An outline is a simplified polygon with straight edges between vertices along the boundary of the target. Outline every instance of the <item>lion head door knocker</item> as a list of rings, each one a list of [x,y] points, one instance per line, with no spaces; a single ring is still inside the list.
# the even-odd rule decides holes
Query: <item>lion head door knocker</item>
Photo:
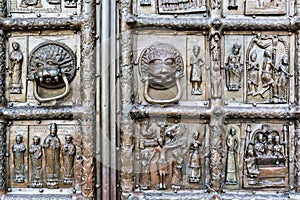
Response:
[[[168,44],[155,44],[145,49],[144,49],[141,55],[139,63],[139,68],[142,79],[145,83],[144,90],[144,96],[146,101],[153,104],[158,104],[177,103],[180,99],[182,95],[182,89],[180,83],[180,79],[183,75],[184,63],[181,55],[178,50],[174,47]],[[169,99],[154,99],[150,96],[149,91],[150,89],[159,90],[165,90],[173,88],[175,85],[177,88],[177,94],[173,98]]]
[[[29,71],[28,79],[33,81],[33,93],[35,98],[40,102],[45,102],[60,99],[66,97],[69,93],[71,89],[70,87],[70,83],[73,79],[76,73],[76,57],[73,51],[69,47],[64,44],[57,42],[45,42],[40,44],[32,50],[30,56],[29,65],[28,73]],[[42,97],[39,93],[39,87],[46,89],[53,90],[63,88],[65,88],[61,94],[46,97]]]

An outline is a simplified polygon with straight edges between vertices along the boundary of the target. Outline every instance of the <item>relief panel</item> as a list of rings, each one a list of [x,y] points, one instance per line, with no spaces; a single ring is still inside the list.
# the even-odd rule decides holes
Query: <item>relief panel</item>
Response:
[[[243,0],[225,0],[221,3],[223,3],[223,16],[230,15],[243,15],[244,13],[244,6],[245,4]]]
[[[206,15],[208,6],[207,5],[207,1],[205,0],[173,0],[133,0],[134,9],[133,10],[137,15],[152,14],[172,14],[170,15],[177,14],[187,14],[190,16],[203,16],[201,15],[202,13],[205,17]]]
[[[226,169],[223,169],[225,173],[224,188],[227,189],[238,189],[242,183],[241,184],[241,180],[239,172],[243,169],[242,168],[239,164],[240,163],[241,147],[241,131],[240,124],[236,125],[237,124],[231,124],[226,126],[226,134],[224,146],[225,155],[223,161],[225,168]]]
[[[291,140],[293,134],[292,130],[293,130],[292,126],[284,123],[280,124],[275,124],[268,123],[264,124],[243,124],[244,138],[244,153],[241,159],[243,163],[243,187],[248,188],[266,189],[270,188],[274,189],[278,188],[282,191],[287,191],[289,187],[289,182],[293,182],[294,179],[292,175],[293,173],[288,174],[293,171],[293,165],[289,163],[289,158],[293,158],[294,153],[290,150],[294,149],[289,145],[292,145]]]
[[[46,188],[50,189],[65,188],[80,188],[80,182],[77,176],[80,176],[81,163],[80,156],[80,133],[78,125],[71,123],[60,122],[47,124],[47,121],[40,125],[25,125],[31,123],[23,121],[24,122],[17,122],[8,129],[10,145],[9,151],[10,153],[9,161],[10,165],[9,185],[14,191],[14,188]]]
[[[285,15],[287,12],[287,2],[289,1],[283,0],[248,0],[246,1],[245,2],[245,14],[248,15]]]
[[[257,103],[268,104],[272,103],[279,104],[285,104],[294,100],[293,93],[294,95],[294,58],[293,45],[294,37],[285,34],[263,33],[258,33],[252,36],[246,35],[241,36],[225,35],[225,54],[223,58],[223,65],[225,81],[224,85],[225,95],[225,100],[232,103]]]
[[[224,55],[223,65],[225,81],[224,79],[225,85],[224,83],[225,99],[231,102],[243,102],[244,75],[244,56],[245,52],[244,43],[244,37],[242,36],[233,36],[227,35],[225,36]]]
[[[65,105],[69,105],[73,102],[78,102],[80,95],[76,93],[80,91],[73,88],[79,88],[79,78],[76,78],[76,74],[79,74],[78,65],[77,66],[78,60],[79,46],[75,45],[78,40],[77,35],[62,34],[58,36],[51,35],[39,36],[33,34],[28,36],[14,35],[9,38],[9,43],[10,45],[7,54],[10,59],[7,62],[7,85],[9,85],[8,97],[8,101],[12,102],[16,105],[21,105],[26,102],[36,104],[38,104],[42,102],[46,104],[52,104],[63,99]],[[18,51],[12,48],[16,48],[16,44],[18,44]],[[21,56],[23,60],[20,60]]]
[[[151,35],[145,34],[140,34],[136,35],[136,39],[134,57],[136,61],[135,72],[135,76],[138,87],[138,93],[136,101],[147,102],[153,104],[157,104],[176,103],[180,101],[185,101],[189,100],[196,101],[202,101],[207,100],[208,96],[207,88],[208,88],[207,78],[209,69],[209,63],[207,59],[205,37],[201,34],[193,35],[171,34],[167,33],[165,34],[155,34]]]
[[[8,16],[17,17],[24,17],[24,13],[26,16],[37,16],[35,15],[41,16],[41,15],[45,16],[45,15],[54,17],[63,16],[67,16],[74,15],[74,13],[78,12],[80,8],[80,5],[77,0],[10,0],[8,5]]]
[[[203,124],[179,123],[170,123],[163,119],[146,119],[136,124],[136,132],[135,143],[139,148],[135,149],[134,153],[135,157],[134,166],[135,164],[135,181],[136,189],[147,190],[167,190],[171,189],[175,192],[181,189],[203,189],[206,176],[205,167],[207,164],[204,156],[207,151],[207,147],[206,126]]]

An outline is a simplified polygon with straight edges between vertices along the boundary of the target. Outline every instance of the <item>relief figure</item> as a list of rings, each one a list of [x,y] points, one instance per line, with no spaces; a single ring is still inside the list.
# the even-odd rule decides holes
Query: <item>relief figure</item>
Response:
[[[234,43],[232,49],[232,53],[228,55],[227,59],[225,63],[226,77],[226,85],[229,91],[235,91],[239,90],[240,87],[242,74],[241,73],[242,70],[240,60],[241,59],[240,52],[241,45],[236,43]]]
[[[140,185],[142,190],[148,190],[150,188],[151,182],[150,164],[150,160],[151,156],[149,152],[150,151],[144,150],[146,151],[141,152],[142,161],[141,162],[141,168]]]
[[[25,170],[24,156],[26,149],[25,145],[23,141],[23,136],[19,134],[17,136],[16,134],[15,142],[12,147],[13,157],[14,170],[13,177],[13,181],[16,183],[23,183],[25,179],[24,169]]]
[[[64,168],[64,176],[63,180],[64,184],[71,184],[73,183],[74,173],[74,160],[76,153],[76,147],[73,143],[73,137],[69,134],[65,136],[65,143],[62,148],[62,152]]]
[[[282,144],[280,144],[280,138],[279,136],[275,136],[274,141],[275,145],[274,143],[274,155],[277,159],[275,163],[277,165],[279,165],[279,160],[283,158],[284,158],[284,148]]]
[[[288,56],[284,55],[281,60],[281,64],[279,66],[277,72],[278,70],[278,77],[277,84],[276,84],[278,89],[277,90],[277,95],[280,103],[286,103],[287,101],[287,92],[286,92],[288,88],[287,87],[289,78],[293,76],[294,75],[289,74],[288,69],[289,65]]]
[[[257,95],[258,88],[259,84],[259,65],[257,62],[257,52],[254,50],[250,55],[250,62],[248,67],[247,65],[248,74],[249,74],[247,82],[248,90],[248,95],[252,94],[253,96]]]
[[[201,143],[199,140],[199,132],[197,131],[196,130],[193,134],[193,140],[190,146],[190,157],[189,166],[191,169],[191,173],[189,177],[189,182],[192,183],[197,183],[200,181],[201,173],[201,164],[200,155],[200,151],[202,151],[201,144]]]
[[[265,153],[267,157],[273,157],[274,155],[273,149],[274,150],[273,138],[271,134],[269,136],[268,134],[267,141],[265,149]]]
[[[179,190],[181,189],[183,176],[182,172],[183,164],[183,159],[180,154],[182,153],[175,151],[174,150],[173,155],[175,159],[175,160],[172,164],[172,175],[171,186],[173,190],[175,193]]]
[[[9,89],[9,92],[12,94],[21,94],[22,82],[21,78],[22,74],[23,55],[20,49],[20,47],[19,43],[15,42],[13,42],[12,45],[13,50],[10,55],[9,60],[10,58],[11,67],[9,73],[11,77]]]
[[[61,144],[60,140],[57,135],[57,125],[53,122],[50,126],[50,134],[45,138],[43,147],[44,149],[45,155],[45,159],[47,179],[47,186],[50,188],[58,188],[59,181],[60,163],[60,156]]]
[[[237,169],[236,165],[237,161],[237,154],[238,142],[236,134],[236,129],[232,127],[229,132],[229,136],[228,136],[226,141],[227,147],[227,157],[226,174],[225,183],[228,184],[237,184]]]
[[[273,92],[275,83],[274,78],[274,64],[272,60],[272,53],[270,50],[266,49],[264,52],[264,57],[262,69],[261,79],[263,86],[264,89],[259,93],[262,94],[268,90],[272,90],[270,91]]]
[[[42,146],[40,143],[40,137],[36,136],[33,137],[33,142],[29,147],[29,151],[31,162],[31,171],[32,169],[31,175],[32,187],[42,187],[42,157],[43,155]]]
[[[256,141],[254,148],[255,146],[255,155],[258,157],[262,157],[265,153],[265,146],[264,142],[265,143],[263,134],[261,133],[260,132],[257,136],[257,143]]]
[[[252,178],[257,177],[257,176],[259,173],[258,166],[257,168],[256,161],[256,157],[255,157],[253,149],[248,147],[247,154],[247,158],[245,158],[246,165],[247,171],[247,173],[251,179]]]
[[[192,55],[190,59],[191,71],[191,75],[190,80],[192,84],[192,89],[191,94],[194,95],[201,95],[202,93],[201,87],[202,79],[202,67],[204,63],[201,58],[200,55],[200,46],[194,46],[193,48]]]
[[[165,139],[162,137],[161,137],[157,139],[157,147],[153,148],[154,152],[158,152],[159,156],[159,158],[157,162],[157,171],[159,178],[158,190],[159,189],[166,189],[166,177],[169,173],[169,168],[166,156],[166,150],[168,150],[164,148],[165,143]]]

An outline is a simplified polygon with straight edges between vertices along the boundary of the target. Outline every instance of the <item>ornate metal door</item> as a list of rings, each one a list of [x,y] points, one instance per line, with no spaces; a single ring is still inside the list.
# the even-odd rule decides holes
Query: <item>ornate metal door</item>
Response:
[[[120,117],[120,187],[122,199],[251,199],[255,198],[264,199],[299,199],[300,178],[300,127],[298,111],[299,107],[299,45],[300,41],[299,22],[300,1],[296,0],[130,0],[121,0],[119,4],[120,8],[120,54],[121,58],[120,69],[121,112]]]
[[[0,137],[0,192],[3,199],[93,199],[95,194],[94,158],[95,112],[95,66],[94,62],[95,30],[95,1],[59,0],[10,0],[0,2],[0,94],[1,98]]]

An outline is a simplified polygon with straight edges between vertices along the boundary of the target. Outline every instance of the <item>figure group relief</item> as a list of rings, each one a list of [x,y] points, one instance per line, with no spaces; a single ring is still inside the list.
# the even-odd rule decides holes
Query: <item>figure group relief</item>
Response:
[[[250,103],[256,101],[263,103],[287,103],[288,101],[289,82],[291,77],[294,77],[290,72],[290,68],[288,46],[287,41],[281,37],[276,35],[265,35],[257,34],[250,42],[247,50],[246,57],[247,81],[247,102]]]
[[[245,177],[243,181],[246,188],[257,188],[276,187],[280,186],[283,187],[287,187],[288,183],[288,178],[286,175],[288,171],[288,144],[287,140],[289,133],[287,125],[283,125],[281,130],[274,128],[267,124],[263,124],[261,127],[254,130],[251,129],[251,125],[247,125],[246,130],[246,142],[244,156],[244,173]]]
[[[29,187],[38,188],[46,187],[49,188],[58,188],[62,185],[71,186],[74,184],[74,166],[76,151],[76,147],[73,142],[73,136],[69,134],[65,135],[65,143],[62,144],[57,134],[58,128],[56,124],[51,123],[49,133],[41,144],[41,137],[37,135],[32,136],[32,141],[28,146],[24,143],[22,134],[16,134],[14,144],[12,145],[13,161],[13,181],[15,184],[27,182]],[[28,153],[29,165],[25,164],[25,160]]]
[[[137,187],[142,190],[151,190],[155,189],[160,190],[172,190],[176,192],[181,189],[188,189],[188,184],[201,188],[202,186],[202,168],[204,164],[202,162],[203,154],[204,134],[206,134],[195,129],[193,133],[189,133],[189,129],[186,124],[178,123],[174,124],[170,124],[167,122],[151,122],[156,125],[157,129],[151,137],[144,137],[144,129],[142,128],[140,134],[138,155],[136,162],[141,164],[140,165],[139,169],[136,169],[138,173],[136,182]],[[144,122],[142,122],[142,126],[143,128]]]

